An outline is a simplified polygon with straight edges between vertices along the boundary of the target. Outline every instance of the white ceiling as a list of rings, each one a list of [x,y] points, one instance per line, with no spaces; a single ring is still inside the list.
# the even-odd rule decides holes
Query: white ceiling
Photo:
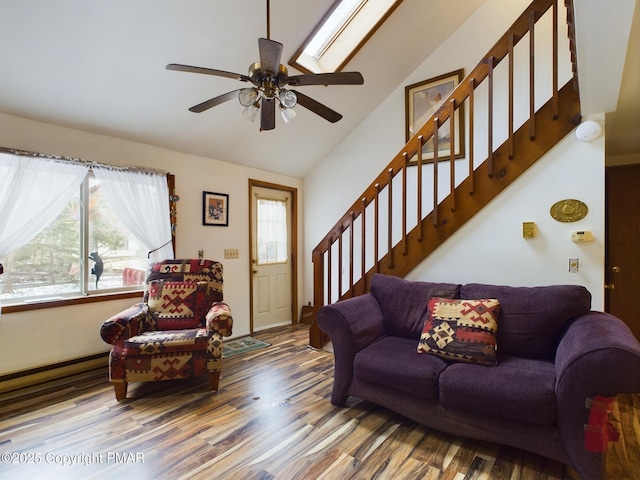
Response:
[[[294,123],[286,125],[278,117],[276,130],[259,133],[259,122],[252,124],[241,117],[242,107],[233,100],[198,115],[187,110],[195,104],[246,85],[231,79],[164,70],[167,63],[182,63],[246,74],[248,66],[258,59],[257,38],[266,36],[266,3],[259,0],[0,0],[0,112],[86,131],[94,132],[206,157],[277,172],[302,178],[418,67],[431,52],[485,0],[453,2],[438,0],[405,0],[345,69],[361,71],[366,81],[363,86],[300,87],[308,95],[343,114],[343,120],[333,125],[299,106]],[[284,43],[283,64],[287,61],[332,4],[334,0],[271,0],[271,38]],[[438,22],[430,22],[430,28],[424,28],[424,18],[433,18],[432,11],[438,11]],[[420,32],[420,48],[416,48],[415,35],[397,32]],[[290,75],[301,73],[290,68]],[[608,4],[606,0],[589,0]]]

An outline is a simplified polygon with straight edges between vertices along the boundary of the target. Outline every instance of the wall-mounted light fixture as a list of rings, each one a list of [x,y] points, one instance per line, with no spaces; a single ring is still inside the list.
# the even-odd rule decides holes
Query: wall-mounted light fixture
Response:
[[[577,138],[582,141],[587,142],[593,141],[601,136],[602,132],[602,128],[600,124],[596,121],[590,120],[581,123],[576,129],[575,133]]]

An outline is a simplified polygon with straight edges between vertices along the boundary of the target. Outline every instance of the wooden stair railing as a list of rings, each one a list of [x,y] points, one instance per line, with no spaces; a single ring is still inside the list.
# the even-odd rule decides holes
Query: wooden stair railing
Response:
[[[368,292],[369,281],[375,272],[404,276],[423,260],[576,126],[580,119],[573,35],[573,0],[565,0],[573,77],[562,88],[558,89],[558,0],[534,0],[496,44],[449,96],[433,115],[416,133],[321,241],[313,251],[314,313],[323,305]],[[552,19],[551,92],[545,104],[536,111],[535,56],[535,25],[551,9]],[[528,37],[529,82],[528,117],[519,128],[515,129],[514,84],[514,50],[519,41]],[[496,137],[494,117],[494,79],[496,68],[505,58],[507,62],[508,92],[508,123],[505,141],[497,148],[492,147]],[[456,170],[455,148],[442,160],[438,155],[438,130],[449,120],[450,146],[456,145],[454,122],[465,120],[461,108],[466,108],[468,113],[467,167],[463,173]],[[486,158],[480,165],[475,164],[478,118],[476,92],[486,80],[486,113]],[[310,330],[310,346],[321,349],[329,339],[318,327],[314,317]],[[433,140],[433,159],[422,159],[423,144]],[[448,192],[441,192],[443,175],[447,175]],[[423,215],[423,204],[430,200],[430,213]],[[432,176],[425,181],[425,174]]]

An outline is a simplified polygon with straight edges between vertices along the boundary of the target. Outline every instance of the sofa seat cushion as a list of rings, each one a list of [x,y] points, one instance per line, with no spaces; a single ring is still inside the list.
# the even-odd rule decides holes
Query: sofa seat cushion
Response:
[[[552,362],[509,356],[499,356],[498,366],[492,367],[461,363],[451,364],[440,376],[440,402],[443,407],[474,413],[484,416],[491,416],[538,425],[553,425],[556,416],[555,385],[555,368]]]
[[[416,340],[399,337],[386,336],[356,354],[354,362],[354,377],[362,381],[384,386],[423,398],[427,399],[438,398],[438,376],[447,368],[447,363],[442,359],[434,355],[420,355],[416,349]]]

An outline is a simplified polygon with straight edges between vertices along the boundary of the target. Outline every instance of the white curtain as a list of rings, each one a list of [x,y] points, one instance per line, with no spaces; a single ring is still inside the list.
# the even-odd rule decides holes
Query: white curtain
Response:
[[[13,251],[28,243],[58,217],[79,187],[89,170],[88,165],[34,157],[20,157],[10,154],[0,153],[0,259]]]
[[[94,177],[99,180],[107,201],[124,224],[150,251],[150,261],[159,261],[173,258],[169,205],[169,195],[166,175],[156,173],[104,167],[93,167]]]

